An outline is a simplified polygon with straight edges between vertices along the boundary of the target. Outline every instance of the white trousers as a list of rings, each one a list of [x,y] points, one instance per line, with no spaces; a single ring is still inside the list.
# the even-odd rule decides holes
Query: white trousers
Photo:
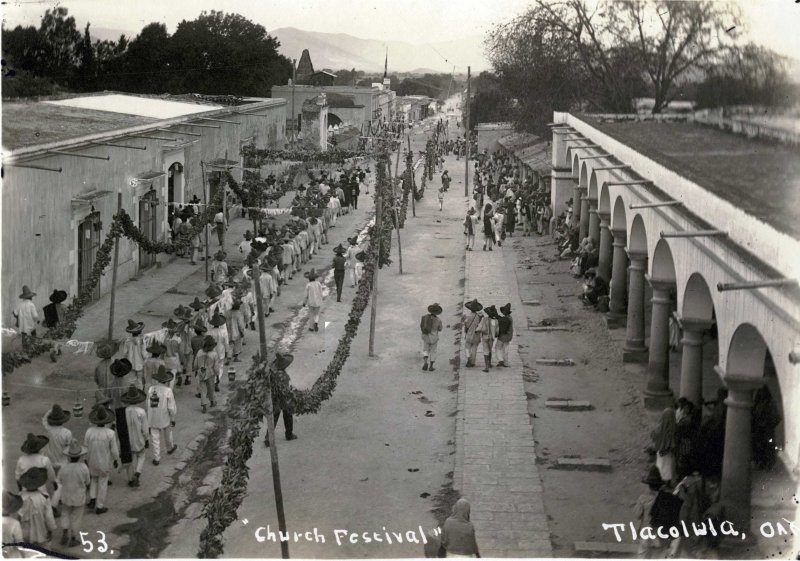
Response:
[[[165,437],[167,451],[174,446],[172,426],[167,427],[163,429],[150,428],[151,446],[153,451],[154,459],[160,462],[161,454],[161,435],[163,430]]]
[[[90,499],[95,499],[96,508],[103,508],[107,494],[107,491],[109,478],[107,475],[102,477],[90,477],[90,489],[89,491]]]
[[[132,450],[132,460],[127,467],[129,481],[131,478],[132,480],[135,473],[142,474],[145,458],[145,450],[137,452]]]
[[[494,347],[496,355],[497,360],[505,363],[503,364],[508,364],[508,349],[509,343],[497,340]]]

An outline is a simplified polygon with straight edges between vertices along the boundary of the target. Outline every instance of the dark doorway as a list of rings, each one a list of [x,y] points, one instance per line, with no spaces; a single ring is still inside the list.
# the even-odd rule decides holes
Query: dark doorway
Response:
[[[79,256],[78,265],[78,291],[79,295],[83,295],[90,282],[92,272],[96,258],[96,254],[100,245],[100,227],[99,216],[93,213],[80,223],[78,229],[78,252]],[[92,302],[100,298],[100,283],[99,280],[90,295]]]
[[[156,212],[158,201],[155,190],[151,190],[143,196],[139,203],[139,228],[142,233],[148,240],[155,241],[157,234],[157,214]],[[155,254],[151,254],[139,248],[139,271],[144,270],[155,264]]]

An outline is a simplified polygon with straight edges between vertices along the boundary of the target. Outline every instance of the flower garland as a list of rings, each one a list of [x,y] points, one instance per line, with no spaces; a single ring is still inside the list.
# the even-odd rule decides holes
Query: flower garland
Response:
[[[412,184],[414,183],[413,160],[413,153],[409,153],[406,158],[406,169],[403,175],[402,182],[402,187],[403,193],[399,216],[400,227],[403,228],[407,217],[407,211],[409,200],[409,195],[412,190]]]
[[[378,242],[378,246],[379,268],[393,263],[389,256],[391,249],[392,232],[394,228],[394,204],[393,195],[389,178],[387,172],[387,164],[389,157],[387,153],[383,153],[378,159],[376,166],[376,185],[374,197],[377,205],[378,197],[381,197],[381,229],[376,238]]]
[[[259,149],[252,145],[249,145],[242,148],[242,153],[245,157],[260,160],[306,162],[310,162],[324,164],[344,164],[348,159],[367,157],[372,154],[364,150],[348,150],[335,148],[324,152],[308,149],[295,149],[291,150],[275,149]]]

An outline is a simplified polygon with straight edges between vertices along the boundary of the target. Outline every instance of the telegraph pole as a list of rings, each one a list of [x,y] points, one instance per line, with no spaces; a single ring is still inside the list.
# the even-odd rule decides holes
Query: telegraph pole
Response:
[[[469,197],[469,192],[468,188],[469,182],[469,167],[470,145],[470,85],[471,79],[470,68],[468,65],[467,84],[467,92],[465,105],[466,111],[465,145],[466,143],[465,154],[465,197]]]
[[[296,74],[296,59],[293,59],[293,67],[292,90],[292,129],[291,144],[293,148],[296,140],[297,127],[295,109],[295,96]]]

